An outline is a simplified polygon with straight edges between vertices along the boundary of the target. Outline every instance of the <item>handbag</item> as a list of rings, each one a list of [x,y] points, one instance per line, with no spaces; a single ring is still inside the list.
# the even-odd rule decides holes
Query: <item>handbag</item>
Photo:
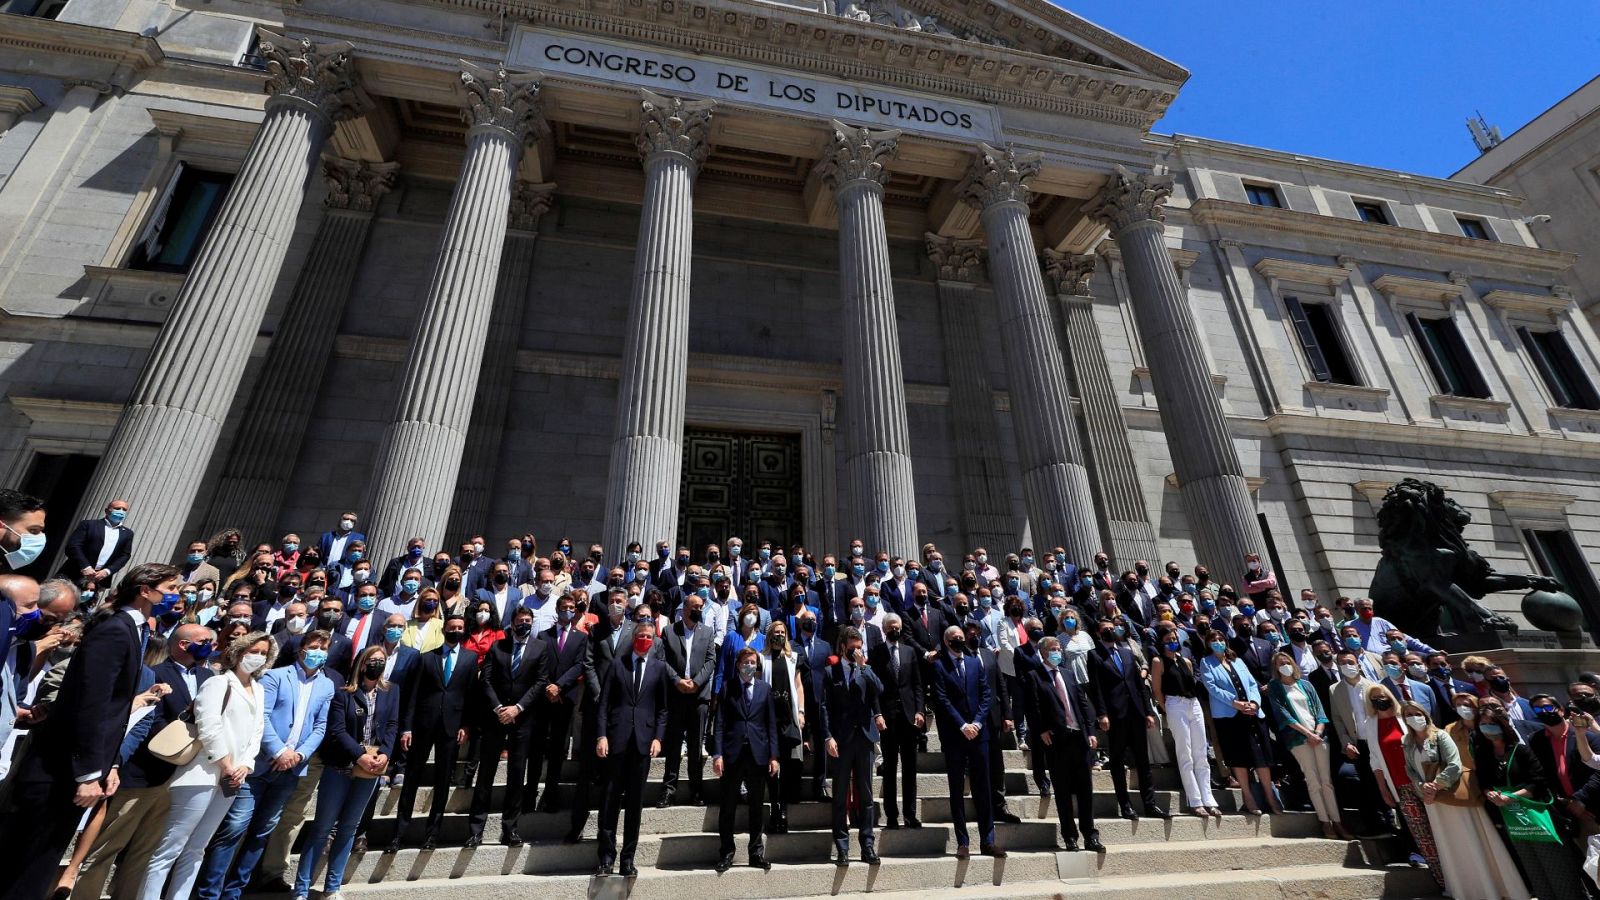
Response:
[[[351,776],[357,778],[369,779],[386,775],[388,767],[388,762],[378,771],[372,773],[353,760],[351,767]],[[365,754],[376,754],[379,750],[378,745],[363,745]]]
[[[1508,837],[1513,840],[1531,843],[1548,843],[1561,844],[1562,840],[1555,827],[1549,810],[1552,804],[1546,801],[1539,801],[1518,797],[1512,797],[1512,802],[1500,810]],[[1507,757],[1506,766],[1508,778],[1503,792],[1508,794],[1513,789],[1509,782],[1510,762],[1517,748],[1513,747]]]
[[[194,700],[190,704],[177,719],[164,725],[148,742],[147,749],[156,758],[176,766],[183,766],[191,763],[203,748],[194,719]],[[232,694],[231,686],[225,693],[221,711],[225,711]]]

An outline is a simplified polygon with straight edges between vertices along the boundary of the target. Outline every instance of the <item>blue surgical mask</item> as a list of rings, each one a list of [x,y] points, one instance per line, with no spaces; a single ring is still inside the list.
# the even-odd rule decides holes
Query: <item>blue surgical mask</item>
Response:
[[[357,606],[359,610],[370,612],[376,607],[376,598],[369,595],[364,595],[357,598]]]
[[[386,628],[384,633],[386,640],[390,643],[396,643],[403,637],[404,631],[403,626],[392,626]]]
[[[5,559],[14,571],[32,563],[42,554],[47,542],[47,537],[43,534],[22,533],[13,531],[19,538],[19,548],[5,554]]]
[[[322,649],[312,649],[305,651],[303,657],[303,661],[306,668],[312,671],[320,670],[327,662],[328,654],[326,650]]]
[[[180,598],[179,593],[167,593],[162,595],[162,599],[153,605],[150,611],[150,615],[157,617],[163,616],[174,609]]]
[[[834,579],[836,574],[836,568],[832,565],[825,565],[823,571],[824,579],[830,580]]]
[[[348,560],[352,562],[357,562],[364,558],[364,553],[359,550],[352,550],[347,555]]]
[[[118,509],[109,511],[106,519],[114,526],[119,526],[126,519],[126,511]]]
[[[1221,655],[1226,652],[1227,647],[1225,643],[1221,642],[1211,642],[1210,647],[1213,654]]]
[[[1396,652],[1404,652],[1406,648],[1405,641],[1398,639],[1389,641],[1390,648]]]
[[[299,544],[295,542],[287,542],[283,544],[283,553],[287,555],[291,555],[298,551],[299,547]]]
[[[761,548],[758,553],[759,558],[763,561],[766,561],[770,559],[772,554],[770,548]]]
[[[869,607],[876,608],[879,604],[879,595],[867,595],[866,602]]]
[[[402,586],[405,592],[414,594],[421,588],[421,582],[417,579],[407,579],[402,582]]]
[[[1360,651],[1362,646],[1360,638],[1356,636],[1348,636],[1343,640],[1344,645],[1348,650],[1355,651]]]
[[[1248,617],[1253,617],[1256,611],[1254,606],[1249,604],[1240,605],[1240,613]]]
[[[1126,636],[1126,629],[1121,626],[1115,626],[1112,630],[1113,637],[1119,640]]]
[[[1075,630],[1078,625],[1078,620],[1072,616],[1067,616],[1061,619],[1063,627],[1069,630]]]
[[[1169,652],[1178,653],[1181,648],[1181,643],[1177,641],[1167,641],[1164,645]]]
[[[702,586],[695,589],[695,594],[701,598],[707,600],[709,600],[711,596],[711,591],[709,587]]]
[[[1503,737],[1503,729],[1501,725],[1490,723],[1483,723],[1478,727],[1484,736],[1492,739]]]
[[[419,558],[423,556],[425,552],[424,547],[412,547],[409,551],[409,555],[413,558]]]
[[[858,578],[864,576],[866,570],[864,565],[860,564],[854,564],[852,567],[853,574]]]
[[[1395,664],[1386,664],[1384,668],[1387,676],[1392,679],[1400,676],[1402,670],[1400,666]]]
[[[216,646],[211,642],[207,641],[194,643],[189,646],[189,653],[197,661],[207,659],[213,655]]]
[[[516,548],[508,550],[505,558],[509,561],[513,562],[520,561],[522,557],[521,550]]]
[[[192,565],[197,565],[203,562],[205,558],[204,552],[192,552],[186,555],[187,562]]]
[[[1051,665],[1055,667],[1061,667],[1063,660],[1063,653],[1058,650],[1051,650],[1047,656],[1047,658]]]
[[[1282,643],[1282,636],[1276,632],[1271,632],[1266,635],[1266,638],[1270,645],[1276,647]]]
[[[877,564],[877,571],[881,574],[885,574],[889,572],[890,566],[888,560],[880,560]]]

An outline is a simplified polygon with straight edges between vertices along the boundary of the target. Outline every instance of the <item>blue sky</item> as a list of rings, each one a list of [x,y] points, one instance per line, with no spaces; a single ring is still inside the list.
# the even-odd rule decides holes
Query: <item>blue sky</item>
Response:
[[[1192,75],[1156,131],[1185,133],[1434,176],[1447,176],[1477,156],[1464,122],[1478,110],[1506,136],[1600,72],[1600,3],[1595,0],[1343,0],[1335,3],[1304,0],[1201,2],[1197,0],[1052,0],[1075,13],[1187,68]]]

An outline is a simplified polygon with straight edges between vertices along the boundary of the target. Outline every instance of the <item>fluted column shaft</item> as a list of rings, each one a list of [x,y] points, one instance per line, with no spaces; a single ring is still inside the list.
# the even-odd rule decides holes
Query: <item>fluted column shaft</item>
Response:
[[[505,238],[496,289],[462,462],[446,532],[449,547],[487,528],[508,411],[520,334],[532,276],[538,221],[549,205],[554,185],[519,184],[512,198],[509,228]]]
[[[845,342],[843,365],[848,439],[845,465],[854,525],[851,535],[863,539],[868,550],[911,558],[919,546],[904,385],[883,205],[883,182],[889,177],[883,163],[894,154],[899,131],[879,132],[850,128],[836,122],[833,148],[819,166],[822,176],[835,192],[839,224],[841,298]]]
[[[603,532],[603,545],[617,551],[635,540],[648,547],[661,540],[674,541],[677,533],[686,399],[692,241],[692,196],[694,180],[707,151],[705,140],[712,108],[709,101],[687,102],[644,92],[641,107],[645,119],[639,142],[645,170],[645,184],[625,342]]]
[[[138,531],[137,558],[167,561],[179,543],[227,414],[232,405],[281,268],[311,173],[335,119],[348,113],[352,99],[347,43],[314,45],[265,34],[261,48],[271,71],[265,117],[161,329],[78,510],[78,518],[94,518],[114,497],[128,499]]]
[[[342,160],[324,161],[324,174],[329,183],[326,210],[274,336],[241,421],[201,534],[209,534],[235,527],[251,541],[275,539],[269,530],[274,526],[316,404],[341,319],[371,225],[377,200],[393,182],[395,166]]]
[[[985,146],[960,190],[965,201],[979,209],[988,247],[990,274],[996,298],[1020,461],[1024,499],[1035,545],[1065,547],[1069,560],[1088,561],[1101,547],[1093,500],[1074,417],[1070,413],[1067,376],[1028,221],[1027,182],[1038,169],[1039,160]]]
[[[1171,189],[1170,175],[1139,175],[1120,169],[1088,212],[1106,221],[1121,252],[1126,271],[1135,319],[1144,345],[1159,410],[1199,562],[1218,572],[1238,569],[1247,553],[1265,553],[1264,541],[1240,461],[1212,383],[1187,297],[1164,239],[1164,212],[1161,205]]]
[[[441,546],[453,493],[440,487],[457,483],[472,404],[464,390],[477,384],[484,351],[483,340],[461,340],[461,336],[483,336],[488,326],[500,267],[513,179],[524,147],[538,116],[533,102],[538,86],[528,78],[505,73],[483,74],[470,69],[462,75],[468,94],[467,148],[443,230],[428,289],[409,346],[394,414],[377,456],[369,493],[369,557],[383,560],[399,554],[408,538],[421,535],[429,546]]]

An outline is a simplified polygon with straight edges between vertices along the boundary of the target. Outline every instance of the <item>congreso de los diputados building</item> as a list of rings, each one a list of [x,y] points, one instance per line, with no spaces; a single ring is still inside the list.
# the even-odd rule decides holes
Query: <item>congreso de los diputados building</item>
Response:
[[[1185,68],[1041,0],[4,0],[0,35],[0,483],[48,498],[55,533],[122,496],[135,510],[142,557],[161,558],[226,526],[260,540],[360,509],[375,559],[393,557],[413,534],[437,546],[473,533],[563,535],[618,551],[631,540],[701,545],[733,535],[833,550],[852,538],[907,557],[928,540],[952,549],[1064,546],[1070,557],[1199,561],[1232,581],[1249,551],[1269,559],[1287,595],[1365,593],[1379,556],[1377,510],[1387,489],[1408,476],[1435,481],[1472,515],[1464,538],[1498,570],[1557,575],[1600,629],[1600,354],[1593,297],[1571,276],[1585,249],[1541,241],[1540,207],[1508,187],[1434,178],[1153,130],[1188,78]],[[1521,621],[1517,595],[1490,595],[1531,647],[1562,643]]]

